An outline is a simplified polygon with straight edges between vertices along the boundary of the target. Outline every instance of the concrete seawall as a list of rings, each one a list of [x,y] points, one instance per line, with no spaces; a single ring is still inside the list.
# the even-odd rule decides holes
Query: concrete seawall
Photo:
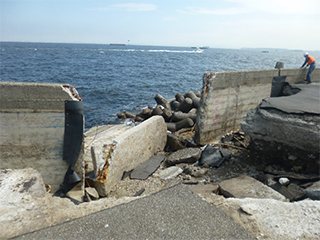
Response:
[[[82,132],[75,137],[69,127],[67,108],[67,102],[75,103],[82,102],[75,88],[67,84],[48,84],[0,82],[0,165],[2,169],[16,168],[34,168],[42,174],[45,184],[50,184],[53,192],[59,189],[59,185],[62,183],[70,162],[66,160],[64,155],[66,151],[72,157],[74,143],[75,139],[81,139],[81,146],[84,126],[80,126]],[[268,70],[236,71],[226,72],[208,72],[204,74],[200,106],[197,115],[197,123],[195,127],[195,141],[203,145],[213,142],[229,131],[238,129],[249,111],[255,108],[260,104],[262,99],[270,97],[272,90],[272,83],[275,77],[285,77],[287,82],[292,83],[303,82],[308,69],[270,69]],[[139,160],[139,156],[143,156],[143,162],[156,152],[163,148],[166,140],[165,132],[162,128],[162,122],[160,123],[162,131],[161,144],[157,140],[157,125],[152,128],[149,132],[153,135],[148,139],[146,134],[142,136],[138,127],[130,132],[130,139],[146,139],[145,145],[141,144],[140,148],[134,147],[134,154],[127,154]],[[84,157],[91,154],[81,154],[74,169],[83,178]],[[315,69],[312,75],[313,81],[320,79],[320,69]],[[136,146],[137,140],[131,140],[122,145],[126,146]],[[123,154],[120,163],[114,163],[115,169],[120,169],[117,164],[125,163]],[[114,174],[111,168],[110,174],[117,177],[115,182],[119,180],[120,172]],[[69,135],[69,143],[66,143],[65,135]],[[121,136],[125,139],[129,138],[124,132]],[[147,157],[145,149],[152,150]],[[157,150],[151,149],[151,141]],[[108,191],[114,184],[109,184]],[[126,168],[120,171],[126,171],[131,170]],[[100,195],[106,195],[107,191],[105,191]],[[97,171],[97,166],[92,167]],[[116,139],[116,135],[110,141]],[[104,145],[110,143],[104,141]],[[122,151],[128,150],[124,147]],[[145,124],[145,128],[150,125]]]
[[[65,101],[80,101],[76,91],[71,85],[51,84],[27,83],[0,82],[0,165],[2,169],[11,169],[32,168],[36,169],[42,174],[45,184],[50,184],[53,192],[59,189],[59,186],[63,181],[68,165],[63,159],[63,147],[65,127]]]
[[[259,105],[264,98],[270,97],[272,88],[272,80],[276,77],[285,77],[286,81],[294,84],[304,82],[308,69],[271,69],[267,70],[236,71],[224,72],[208,72],[203,75],[203,84],[200,108],[197,115],[197,122],[195,128],[195,141],[200,144],[204,145],[217,140],[227,132],[240,128],[240,124],[245,118],[247,113]],[[312,74],[312,79],[320,80],[320,69],[316,68]]]

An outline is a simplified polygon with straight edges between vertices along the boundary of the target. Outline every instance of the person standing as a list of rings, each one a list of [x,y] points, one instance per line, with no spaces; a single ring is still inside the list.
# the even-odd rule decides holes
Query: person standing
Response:
[[[314,58],[306,52],[305,54],[304,52],[305,61],[301,67],[302,68],[307,64],[306,68],[307,67],[309,66],[309,69],[307,75],[307,80],[306,78],[307,84],[311,83],[311,74],[315,68],[316,66],[316,62]]]

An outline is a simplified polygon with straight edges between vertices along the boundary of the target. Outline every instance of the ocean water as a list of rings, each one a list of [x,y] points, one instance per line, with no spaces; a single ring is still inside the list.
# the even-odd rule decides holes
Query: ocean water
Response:
[[[117,46],[94,44],[31,43],[0,42],[0,81],[55,83],[65,83],[74,85],[83,98],[85,109],[86,129],[97,125],[118,123],[117,113],[125,111],[138,112],[146,106],[155,106],[154,96],[159,93],[166,98],[173,98],[176,93],[185,93],[191,90],[202,90],[202,75],[207,71],[226,71],[239,70],[270,69],[275,67],[276,62],[280,61],[284,63],[285,68],[297,68],[301,66],[304,60],[303,51],[269,50],[267,54],[260,49],[221,49],[209,48],[200,53],[186,47],[137,46],[135,45]],[[320,59],[320,52],[311,53],[316,59]]]

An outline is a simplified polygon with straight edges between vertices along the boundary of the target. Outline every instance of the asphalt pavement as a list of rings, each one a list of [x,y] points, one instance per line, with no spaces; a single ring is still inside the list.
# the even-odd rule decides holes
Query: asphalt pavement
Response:
[[[302,114],[307,113],[320,115],[320,105],[319,101],[320,97],[320,86],[319,81],[311,84],[291,84],[292,87],[300,89],[300,91],[296,94],[284,97],[277,97],[264,99],[261,105],[261,108],[273,108],[287,113]]]
[[[196,195],[186,186],[180,184],[149,196],[135,200],[131,202],[111,208],[77,219],[61,224],[30,233],[14,238],[19,239],[76,239],[80,240],[85,239],[140,239],[185,239],[224,239],[228,240],[237,239],[256,239],[248,233],[245,229],[235,222],[223,212],[217,209],[214,205],[210,204]]]

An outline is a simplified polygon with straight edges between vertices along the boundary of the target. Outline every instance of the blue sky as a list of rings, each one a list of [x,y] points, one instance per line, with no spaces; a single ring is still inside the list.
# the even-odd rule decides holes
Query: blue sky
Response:
[[[183,46],[196,46],[207,45],[213,48],[231,48],[254,47],[279,48],[310,50],[320,50],[320,0],[137,0],[133,1],[129,0],[0,0],[0,41],[47,42],[82,43],[128,43],[136,45]]]

